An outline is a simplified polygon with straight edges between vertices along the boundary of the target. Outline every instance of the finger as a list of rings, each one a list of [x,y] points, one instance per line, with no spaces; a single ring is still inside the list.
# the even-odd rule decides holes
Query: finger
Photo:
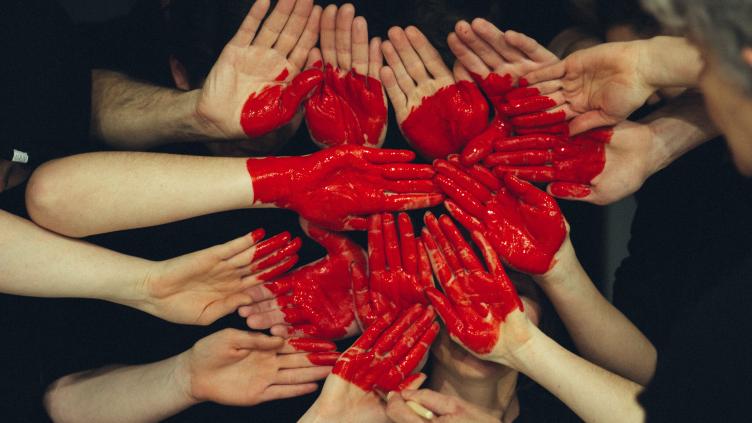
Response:
[[[301,353],[281,354],[277,356],[278,369],[295,369],[310,368],[316,366],[333,366],[340,354],[335,352],[329,352],[325,353]]]
[[[465,210],[477,218],[482,218],[486,213],[486,209],[480,201],[472,194],[461,186],[456,180],[443,175],[437,175],[435,179],[436,183],[448,197],[455,201]]]
[[[228,44],[239,47],[245,47],[251,44],[257,31],[269,8],[270,4],[269,0],[257,0],[251,7],[248,13],[241,24],[238,30]]]
[[[439,217],[439,223],[443,232],[450,241],[466,269],[483,271],[484,269],[482,265],[469,244],[462,235],[452,220],[446,214]]]
[[[250,267],[249,272],[250,273],[268,269],[274,266],[288,258],[294,256],[298,252],[302,245],[302,241],[297,237],[281,248],[264,257],[258,259],[253,262]]]
[[[607,115],[600,110],[591,110],[573,118],[569,123],[569,131],[572,136],[582,133],[589,130],[601,127],[614,125],[619,123],[620,120]]]
[[[400,246],[397,240],[397,230],[395,224],[393,215],[390,213],[382,213],[383,243],[386,255],[386,262],[389,267],[389,270],[394,271],[402,269],[400,250]]]
[[[478,162],[490,154],[493,150],[493,143],[499,136],[496,130],[489,126],[488,128],[469,141],[463,149],[461,155],[461,163],[466,166],[472,165]]]
[[[394,394],[390,393],[392,395],[388,395],[388,400],[386,408],[386,413],[390,420],[399,423],[425,423],[425,420],[419,416],[410,408],[406,404],[406,403],[399,394]]]
[[[551,111],[550,109],[565,104],[564,96],[562,92],[554,93],[556,99],[551,96],[531,95],[523,97],[519,90],[527,90],[527,88],[517,88],[518,91],[514,94],[516,98],[511,98],[507,95],[508,103],[499,105],[498,110],[506,116],[515,116],[545,111]],[[569,113],[575,113],[573,111]]]
[[[419,390],[405,390],[401,392],[402,398],[416,402],[427,408],[431,411],[438,415],[453,414],[457,413],[459,410],[456,402],[453,398],[428,389],[423,389]]]
[[[265,300],[252,303],[250,305],[242,307],[242,312],[241,317],[247,317],[253,314],[259,314],[271,311],[279,310],[280,306],[277,297],[273,297]],[[292,296],[282,295],[278,297],[280,298],[292,298]]]
[[[267,47],[271,48],[277,40],[292,12],[297,0],[279,0],[274,8],[265,21],[252,43],[254,46]]]
[[[548,111],[533,113],[525,115],[515,116],[510,119],[511,124],[515,127],[528,128],[535,128],[543,126],[547,126],[559,123],[565,122],[567,117],[565,108],[558,108],[554,111]]]
[[[542,82],[561,79],[565,75],[566,69],[565,61],[560,61],[551,65],[529,73],[523,76],[526,81],[531,85],[537,84]]]
[[[336,37],[335,35],[336,29],[336,18],[338,9],[336,5],[331,4],[322,11],[320,23],[320,46],[323,58],[325,63],[337,67]]]
[[[421,237],[432,267],[433,271],[436,275],[442,287],[447,286],[451,283],[453,276],[451,268],[446,261],[436,241],[426,227],[424,227],[421,233]]]
[[[383,332],[372,348],[378,355],[382,356],[388,353],[407,330],[418,323],[423,317],[426,307],[421,304],[415,304],[402,313],[400,317],[389,327]]]
[[[397,53],[409,77],[418,84],[429,79],[425,66],[402,28],[396,27],[391,27],[388,32],[389,39]]]
[[[300,218],[299,220],[302,230],[313,240],[325,248],[328,255],[335,256],[346,251],[357,251],[361,248],[355,244],[345,236],[327,230],[304,219]]]
[[[347,3],[338,9],[336,17],[335,44],[337,59],[337,64],[339,68],[345,71],[349,71],[352,66],[352,28],[355,11],[352,4]]]
[[[297,397],[314,392],[318,389],[318,383],[305,383],[307,384],[289,385],[273,385],[266,388],[259,398],[259,402],[264,402],[281,399]]]
[[[441,203],[444,199],[443,194],[432,193],[430,194],[398,194],[388,195],[384,201],[384,210],[393,212],[410,210],[434,207]]]
[[[417,389],[424,383],[427,378],[427,375],[421,372],[419,372],[411,375],[406,378],[398,387],[398,392],[406,389]]]
[[[420,292],[422,293],[425,288],[434,286],[434,282],[432,273],[430,260],[424,243],[419,237],[416,241],[416,245],[418,257],[418,282],[421,288]]]
[[[450,49],[457,59],[469,73],[477,75],[481,79],[485,79],[491,71],[480,58],[453,32],[449,34],[447,41]]]
[[[321,6],[315,5],[312,9],[303,31],[294,47],[288,56],[288,60],[298,69],[302,69],[307,64],[312,64],[321,59],[321,54],[319,49],[315,48],[319,35],[319,30],[322,11]]]
[[[565,142],[564,137],[546,134],[531,134],[521,136],[504,138],[494,142],[494,150],[497,152],[521,151],[530,150],[543,150],[555,148]]]
[[[408,111],[407,108],[407,98],[398,83],[396,77],[392,68],[388,66],[383,66],[380,71],[380,79],[392,105],[394,107],[397,120],[399,124],[406,119]]]
[[[418,260],[417,249],[413,225],[409,216],[405,213],[400,213],[398,216],[398,224],[400,241],[399,244],[402,255],[402,265],[405,272],[410,275],[417,275],[418,265]]]
[[[491,191],[485,186],[467,174],[465,170],[461,168],[456,164],[446,160],[436,160],[434,163],[434,167],[438,173],[451,179],[459,186],[465,190],[477,200],[484,203],[491,199]]]
[[[297,0],[291,14],[287,20],[283,29],[279,35],[275,43],[273,48],[285,57],[291,52],[298,42],[306,27],[313,8],[313,0]]]
[[[240,253],[245,251],[255,244],[262,240],[265,235],[264,229],[259,228],[250,233],[215,247],[217,253],[223,260],[227,260]]]
[[[458,336],[461,332],[464,325],[456,311],[455,311],[447,297],[435,288],[426,288],[426,295],[434,308],[444,322],[447,329],[453,335]]]
[[[501,56],[495,49],[480,37],[476,33],[469,23],[463,20],[455,24],[455,32],[459,39],[490,69],[495,69],[501,65],[505,64],[505,60]]]
[[[367,218],[363,217],[353,216],[347,216],[342,221],[342,225],[340,230],[347,231],[366,231],[368,227]]]
[[[194,324],[201,325],[207,325],[212,323],[219,318],[227,315],[236,311],[239,307],[250,304],[252,301],[251,297],[247,294],[243,292],[237,292],[219,300],[211,303],[204,308],[196,319]]]
[[[367,75],[369,71],[369,47],[367,21],[361,16],[357,16],[352,23],[352,69],[359,74],[363,75]]]
[[[496,252],[482,233],[478,231],[471,231],[471,237],[475,244],[480,250],[484,257],[489,273],[495,275],[499,275],[502,273],[506,275],[500,260]]]
[[[429,212],[424,215],[425,230],[426,228],[430,234],[432,239],[441,251],[442,254],[455,276],[463,267],[454,247],[448,240],[441,227],[437,218],[431,213]],[[427,238],[426,241],[428,243]]]
[[[308,98],[312,91],[318,87],[323,79],[323,72],[318,69],[307,69],[294,77],[289,85],[282,91],[280,102],[286,106],[287,110],[291,117],[297,111],[302,101]]]
[[[284,343],[282,338],[270,336],[256,332],[231,329],[225,329],[228,330],[232,330],[232,343],[235,348],[242,349],[254,349],[269,350],[281,348]]]
[[[281,353],[308,352],[329,352],[336,351],[337,347],[332,341],[307,338],[293,338],[286,340],[284,345],[280,352]]]
[[[552,182],[555,178],[555,171],[553,167],[547,166],[512,166],[501,165],[494,167],[493,171],[499,178],[503,178],[507,174],[511,174],[519,178],[532,182]]]
[[[430,42],[424,34],[414,26],[409,26],[404,30],[404,34],[421,60],[425,68],[431,75],[435,79],[449,79],[452,75],[449,69],[434,46]]]
[[[511,174],[507,174],[504,178],[504,182],[508,189],[522,201],[533,206],[548,209],[558,209],[554,200],[548,195],[528,182],[519,179]]]
[[[420,337],[410,349],[401,359],[396,366],[396,370],[398,374],[402,375],[402,378],[416,370],[422,361],[426,356],[431,345],[434,341],[439,331],[439,324],[433,321],[435,316],[432,314],[430,319],[431,325],[425,330],[414,331]],[[398,345],[408,345],[407,339],[411,338],[413,334],[406,334],[405,339]]]
[[[255,245],[249,254],[251,261],[259,259],[264,257],[286,245],[290,241],[291,237],[290,232],[284,231]]]
[[[371,273],[376,272],[381,272],[385,271],[386,267],[385,247],[383,234],[382,215],[380,214],[374,214],[369,217],[369,227],[367,236],[368,240],[369,270]]]
[[[400,56],[391,41],[389,40],[381,42],[382,52],[387,63],[390,67],[400,89],[406,96],[410,96],[416,88],[415,82],[408,73]]]
[[[278,309],[254,314],[251,314],[246,317],[246,323],[249,328],[259,330],[268,329],[276,325],[282,325],[290,322],[286,322],[285,317],[286,317],[285,313]]]
[[[382,176],[388,179],[398,180],[413,179],[426,179],[430,180],[436,173],[431,165],[423,164],[395,164],[393,165],[382,165]]]
[[[450,200],[446,200],[444,203],[447,210],[453,218],[454,218],[464,227],[468,230],[472,231],[474,230],[481,231],[485,230],[485,228],[481,221],[476,218],[459,207],[457,204]]]
[[[441,192],[435,183],[429,179],[422,179],[418,180],[408,180],[386,181],[384,188],[387,192],[392,193],[404,194],[413,193],[427,193],[434,192],[439,193]]]
[[[516,48],[526,55],[530,59],[537,63],[544,64],[548,64],[556,62],[559,60],[557,56],[532,38],[522,33],[511,30],[507,30],[504,34],[504,38],[509,46]],[[481,34],[481,29],[479,26],[478,32],[481,37],[485,38],[485,36]]]
[[[374,164],[385,164],[406,163],[415,159],[415,153],[409,150],[389,149],[363,148],[362,150],[363,158]]]
[[[498,191],[501,187],[501,183],[491,170],[481,165],[475,164],[463,168],[465,172],[492,192]],[[447,157],[447,161],[457,165],[461,164],[461,160],[459,156],[455,154]]]
[[[525,58],[519,50],[506,42],[503,32],[494,25],[482,18],[475,18],[471,25],[472,28],[478,35],[483,34],[483,39],[494,48],[494,50],[500,54],[506,62],[513,63],[517,63],[521,61]],[[521,75],[513,75],[517,77]]]
[[[515,151],[494,153],[485,158],[483,162],[485,165],[491,167],[501,165],[513,165],[517,166],[534,165],[540,165],[551,164],[553,160],[553,152],[546,150],[531,150],[527,151]]]
[[[460,81],[474,82],[472,76],[467,69],[463,66],[461,62],[455,61],[452,72],[454,77],[455,81],[459,82]]]
[[[348,351],[352,350],[369,351],[378,340],[384,330],[390,326],[395,317],[390,315],[383,315],[367,329],[362,334],[353,344]]]
[[[297,262],[299,258],[297,254],[295,254],[284,258],[283,260],[265,270],[244,277],[241,281],[244,285],[254,285],[259,281],[270,281],[290,270]]]
[[[381,48],[381,37],[375,37],[369,42],[368,72],[368,76],[375,79],[379,80],[381,79],[380,72],[383,65],[383,56]]]
[[[276,280],[275,282],[267,283],[266,284],[252,287],[246,290],[246,294],[250,295],[254,303],[263,301],[274,298],[279,295],[282,295],[287,292],[291,289],[291,284],[284,283],[287,286],[284,286],[285,290],[276,289],[282,287],[281,284],[277,284]],[[268,287],[276,284],[277,285],[273,287],[274,291],[273,291]]]
[[[321,50],[318,48],[314,48],[310,50],[310,51],[305,61],[305,69],[316,68],[321,68],[323,61],[321,54]]]
[[[592,201],[591,195],[593,191],[589,185],[563,182],[555,182],[548,185],[547,192],[555,197],[572,200],[587,201]]]

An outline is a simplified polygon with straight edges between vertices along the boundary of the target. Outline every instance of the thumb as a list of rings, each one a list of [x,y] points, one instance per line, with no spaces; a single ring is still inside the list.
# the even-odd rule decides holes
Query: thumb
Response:
[[[592,192],[590,186],[581,184],[562,182],[555,182],[548,185],[547,190],[551,195],[556,197],[570,200],[587,201]]]
[[[573,136],[595,128],[618,124],[620,120],[610,116],[600,110],[591,110],[573,118],[569,124],[569,131],[571,136]]]
[[[284,90],[281,97],[282,104],[287,111],[296,110],[301,101],[307,97],[323,80],[323,74],[321,70],[317,69],[307,69],[296,76]]]

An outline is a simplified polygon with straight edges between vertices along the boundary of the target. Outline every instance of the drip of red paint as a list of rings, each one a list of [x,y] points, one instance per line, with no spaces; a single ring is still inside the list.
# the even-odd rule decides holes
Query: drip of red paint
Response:
[[[401,129],[411,146],[423,156],[428,159],[444,158],[450,154],[459,152],[474,137],[482,132],[488,124],[488,105],[475,84],[467,81],[461,81],[445,87],[430,96],[424,97],[419,105],[413,109],[401,125]]]
[[[325,146],[334,146],[347,144],[373,146],[379,146],[382,134],[386,129],[387,110],[381,83],[377,79],[357,73],[354,70],[341,74],[340,70],[327,64],[324,70],[323,84],[311,97],[306,104],[306,121],[312,137],[318,144]]]
[[[313,89],[320,84],[323,78],[322,71],[315,69],[309,69],[299,74],[288,84],[282,83],[290,74],[285,68],[275,79],[275,83],[264,88],[259,92],[251,93],[242,108],[240,118],[240,124],[246,134],[250,138],[256,138],[267,134],[288,123],[296,113],[300,104]]]

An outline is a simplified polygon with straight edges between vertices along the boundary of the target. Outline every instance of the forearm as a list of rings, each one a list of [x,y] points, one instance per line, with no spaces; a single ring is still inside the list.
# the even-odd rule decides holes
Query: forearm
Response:
[[[532,338],[524,345],[513,353],[512,366],[526,375],[549,391],[563,402],[586,422],[641,422],[645,420],[644,411],[636,399],[643,387],[597,366],[563,348],[536,328],[531,328],[534,332]]]
[[[642,119],[641,123],[647,124],[653,134],[653,151],[651,155],[651,175],[664,168],[689,151],[702,144],[719,136],[720,132],[715,126],[707,113],[702,96],[696,93],[687,93],[673,100],[665,106]]]
[[[67,238],[49,232],[22,218],[0,211],[0,225],[3,229],[0,233],[0,266],[3,270],[0,279],[3,293],[19,295],[46,297],[75,297],[107,300],[135,307],[144,306],[147,294],[142,289],[145,281],[155,269],[155,263],[150,261],[121,254],[80,241]]]
[[[181,356],[175,356],[159,362],[143,365],[119,367],[112,367],[65,376],[51,385],[45,396],[45,406],[52,419],[56,422],[78,422],[82,421],[111,422],[159,422],[197,403],[188,393],[186,382],[182,377],[179,368]]]
[[[244,158],[205,157],[133,152],[104,152],[78,155],[48,162],[34,172],[27,188],[27,207],[32,218],[39,225],[65,235],[79,237],[114,231],[162,224],[212,213],[250,207],[253,203],[253,190]]]
[[[557,256],[563,256],[554,269],[545,275],[535,277],[554,306],[573,340],[580,354],[585,358],[602,367],[631,380],[643,384],[648,383],[655,371],[657,352],[651,342],[617,309],[598,291],[578,261],[568,239]]]
[[[209,140],[208,133],[196,113],[197,90],[186,92],[136,81],[122,74],[106,70],[93,70],[92,75],[92,102],[91,135],[116,148],[128,150],[144,150],[172,142]]]
[[[650,39],[634,41],[629,43],[639,46],[640,59],[638,72],[640,72],[646,83],[656,89],[671,87],[696,87],[703,66],[703,62],[699,50],[685,38],[681,37],[658,36]]]

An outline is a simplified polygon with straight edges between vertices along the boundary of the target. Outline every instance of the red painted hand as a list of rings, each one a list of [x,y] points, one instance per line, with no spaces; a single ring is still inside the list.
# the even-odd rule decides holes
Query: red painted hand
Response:
[[[556,182],[549,187],[552,194],[567,197],[584,197],[590,194],[590,182],[603,171],[606,160],[605,151],[613,133],[612,128],[600,128],[571,137],[543,134],[533,134],[497,140],[494,145],[495,152],[484,160],[485,165],[493,168],[496,175],[500,176],[509,173],[531,182]]]
[[[384,150],[342,145],[302,157],[273,157],[248,159],[247,166],[252,182],[254,201],[294,210],[311,222],[333,230],[366,230],[368,226],[367,216],[375,213],[432,207],[440,203],[443,198],[431,179],[434,173],[429,165],[408,164],[414,157],[414,153],[404,150]]]
[[[355,317],[353,302],[352,286],[366,283],[354,279],[366,279],[366,255],[362,248],[342,235],[330,232],[301,220],[301,225],[308,235],[327,250],[327,255],[323,258],[298,268],[271,282],[253,288],[248,291],[255,304],[239,308],[239,315],[246,317],[248,326],[254,329],[270,329],[273,335],[286,337],[293,336],[312,337],[324,339],[341,339],[360,333]]]
[[[477,231],[470,232],[473,240],[483,253],[486,264],[485,268],[449,217],[444,215],[437,220],[430,212],[425,214],[425,225],[422,234],[435,273],[445,293],[433,288],[428,288],[426,292],[430,300],[443,320],[452,339],[473,353],[482,357],[491,354],[499,343],[504,324],[510,314],[517,313],[523,316],[523,304],[506,274],[494,250],[482,234]]]
[[[431,344],[438,333],[439,325],[434,322],[435,313],[432,307],[416,304],[401,313],[400,317],[395,322],[394,315],[388,314],[382,316],[362,334],[360,338],[346,351],[336,363],[332,373],[342,379],[359,387],[366,392],[376,389],[386,392],[401,389],[420,375],[413,373],[425,357]]]
[[[365,278],[354,279],[353,291],[358,319],[362,328],[368,328],[381,316],[388,313],[394,315],[416,303],[428,304],[424,292],[426,288],[434,285],[429,261],[421,240],[415,238],[412,224],[408,215],[404,213],[398,214],[399,239],[393,216],[388,213],[372,215],[369,220],[368,242],[369,268],[369,277],[367,286]],[[356,285],[360,281],[364,285]]]
[[[381,84],[379,73],[383,63],[380,47],[380,40],[374,37],[369,44],[367,22],[362,16],[355,17],[354,8],[349,3],[338,8],[332,5],[326,8],[321,17],[321,59],[316,58],[317,50],[309,58],[315,68],[321,69],[323,62],[324,82],[306,104],[306,121],[312,138],[316,144],[323,148],[347,144],[380,147],[385,139],[387,123],[387,112],[386,97]]]
[[[552,267],[554,254],[559,250],[566,235],[565,221],[557,204],[553,198],[526,182],[520,180],[509,174],[504,175],[501,182],[487,169],[479,165],[466,168],[462,167],[457,157],[453,156],[448,160],[437,160],[434,164],[438,174],[435,181],[453,201],[445,201],[448,211],[468,230],[481,232],[488,238],[496,251],[511,266],[520,271],[531,274],[542,274]]]

